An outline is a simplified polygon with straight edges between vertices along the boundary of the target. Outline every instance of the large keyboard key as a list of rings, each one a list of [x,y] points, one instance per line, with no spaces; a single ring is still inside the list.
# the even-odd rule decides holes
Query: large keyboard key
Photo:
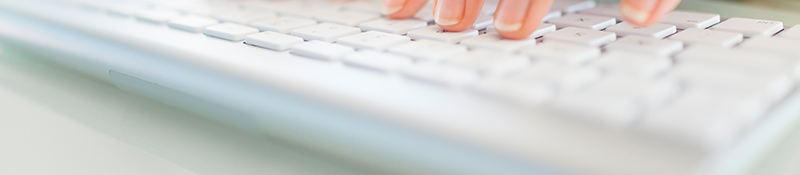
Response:
[[[556,97],[558,89],[556,85],[552,82],[546,81],[520,81],[496,78],[482,81],[473,86],[471,90],[480,95],[512,102],[528,106],[538,106],[546,104],[553,100]]]
[[[663,18],[661,22],[667,24],[675,25],[679,29],[684,29],[695,28],[704,29],[716,23],[720,22],[720,16],[717,14],[710,14],[689,12],[677,11],[673,11],[668,14]]]
[[[616,76],[628,76],[636,78],[644,78],[644,79],[656,77],[662,74],[671,68],[673,63],[669,58],[625,52],[619,52],[609,51],[601,56],[600,58],[592,62],[591,65],[602,69],[603,71]]]
[[[606,50],[615,51],[621,51],[632,52],[651,55],[662,57],[666,57],[676,53],[683,49],[683,43],[679,41],[669,40],[654,39],[654,38],[639,36],[627,36],[613,43],[606,45]]]
[[[456,67],[460,67],[477,71],[482,75],[491,76],[501,76],[511,72],[519,70],[528,66],[531,62],[529,58],[524,56],[505,53],[498,53],[493,51],[483,50],[474,50],[443,60],[447,64]]]
[[[600,48],[586,46],[576,45],[558,42],[546,42],[536,46],[523,49],[522,53],[531,57],[537,60],[542,60],[555,62],[564,64],[573,65],[578,65],[583,64],[587,62],[600,56],[601,52]]]
[[[423,28],[427,26],[427,22],[426,21],[411,19],[396,20],[388,19],[380,19],[377,20],[366,22],[359,25],[359,29],[360,28],[365,31],[378,31],[395,34],[401,34],[399,35],[405,34],[412,30]]]
[[[563,92],[570,92],[581,89],[597,81],[602,77],[602,73],[600,69],[591,67],[581,68],[551,63],[549,62],[536,62],[529,67],[511,76],[510,79],[517,81],[540,82],[550,82],[555,84]]]
[[[539,27],[527,38],[536,38],[548,33],[555,32],[557,29],[555,25],[551,24],[547,24],[543,23],[544,24],[540,24]],[[497,33],[496,28],[495,30],[494,26],[489,26],[486,28],[486,32],[489,33]]]
[[[459,88],[467,85],[476,83],[479,79],[479,76],[474,72],[458,68],[434,64],[424,64],[420,65],[407,67],[401,70],[402,74],[409,78],[439,85],[452,88]]]
[[[558,31],[546,34],[542,37],[545,42],[554,41],[558,41],[577,44],[591,46],[600,46],[604,44],[610,43],[616,40],[616,36],[615,33],[599,31],[592,30],[572,27],[568,27]]]
[[[694,28],[690,28],[669,37],[668,39],[675,40],[683,41],[687,45],[692,45],[699,44],[716,46],[723,47],[731,47],[743,41],[743,35],[740,33],[736,33],[720,31],[708,30]]]
[[[596,3],[594,1],[572,0],[558,0],[553,2],[551,9],[561,10],[565,13],[574,13],[582,10],[589,9],[595,7]]]
[[[745,37],[764,36],[771,36],[775,34],[783,29],[783,23],[779,21],[761,20],[757,19],[739,18],[731,18],[727,20],[718,24],[711,28],[713,30],[727,31],[731,32],[742,33]]]
[[[247,25],[255,21],[269,19],[273,18],[277,18],[276,14],[268,12],[256,11],[229,11],[224,13],[218,13],[212,16],[215,18],[225,22],[231,22],[240,24]]]
[[[204,34],[214,37],[234,41],[239,41],[244,40],[246,36],[258,33],[258,29],[242,25],[230,23],[222,23],[224,24],[213,25],[206,28]]]
[[[411,58],[401,56],[377,51],[366,50],[346,55],[343,60],[345,64],[352,66],[365,68],[378,71],[388,73],[397,71],[405,67],[412,65],[412,61]]]
[[[292,46],[303,43],[304,41],[302,38],[284,34],[275,32],[268,31],[258,34],[250,35],[246,37],[245,43],[274,50],[281,51],[289,50]]]
[[[194,16],[186,16],[184,17],[180,17],[169,21],[168,26],[172,28],[196,33],[203,32],[207,26],[213,25],[219,23],[219,21],[210,18]]]
[[[363,33],[345,37],[339,38],[337,41],[337,43],[351,46],[357,49],[370,49],[374,50],[383,51],[390,47],[411,41],[411,39],[405,36],[403,36],[381,32],[375,31],[369,31]]]
[[[141,10],[143,11],[139,11],[136,15],[136,20],[157,24],[164,24],[170,20],[175,18],[180,17],[180,13],[176,11],[164,10]]]
[[[306,43],[298,44],[293,46],[291,52],[293,54],[322,60],[331,61],[339,60],[346,55],[355,52],[355,49],[351,47],[320,41],[311,41]]]
[[[726,66],[744,71],[749,71],[758,72],[784,69],[792,69],[798,65],[797,61],[776,53],[760,52],[755,52],[746,50],[732,49],[726,49],[717,47],[705,46],[698,46],[694,47],[691,47],[675,56],[676,60],[679,64],[684,63],[706,64],[710,66]]]
[[[388,51],[392,53],[408,56],[413,58],[419,61],[436,61],[452,56],[462,53],[467,51],[467,47],[461,45],[457,45],[435,41],[429,40],[420,40],[416,41],[410,42],[393,47],[391,47]]]
[[[786,38],[795,39],[800,40],[800,24],[799,24],[789,29],[784,30],[779,36],[779,37]]]
[[[771,70],[754,71],[726,66],[710,66],[706,64],[695,64],[687,63],[685,64],[677,64],[674,69],[667,74],[666,77],[677,79],[682,81],[694,88],[707,89],[713,91],[723,92],[737,94],[749,94],[758,98],[771,102],[784,98],[793,88],[795,84],[789,69],[782,69],[778,68]]]
[[[279,18],[257,21],[251,23],[250,26],[257,28],[262,31],[271,31],[280,33],[289,34],[293,30],[299,28],[313,25],[318,23],[316,21],[309,19],[300,18],[292,17],[279,17]]]
[[[643,36],[660,39],[664,38],[676,32],[677,32],[677,28],[673,25],[663,24],[655,24],[645,27],[641,27],[633,25],[627,22],[622,22],[622,23],[609,27],[605,30],[607,31],[616,33],[619,36],[623,36],[634,35]]]
[[[505,39],[497,33],[489,33],[483,35],[462,40],[460,44],[465,45],[473,49],[484,49],[497,51],[504,52],[515,52],[525,47],[529,46],[533,46],[536,44],[536,40],[533,38],[518,40],[511,40]]]
[[[319,24],[292,30],[291,35],[302,37],[306,40],[317,40],[329,42],[333,42],[342,37],[353,35],[361,33],[361,30],[358,28],[328,23]]]
[[[442,29],[438,26],[434,25],[435,26],[430,26],[425,28],[414,30],[408,32],[407,36],[413,39],[428,39],[448,43],[457,43],[464,39],[471,37],[474,37],[479,35],[478,31],[474,29],[468,29],[464,31],[458,32],[454,32],[446,31]]]
[[[560,18],[558,18],[549,20],[548,23],[553,24],[560,28],[569,27],[576,27],[589,29],[594,30],[599,30],[616,24],[615,18],[611,17],[596,16],[592,15],[582,14],[569,14]]]
[[[739,45],[739,48],[749,50],[768,53],[769,54],[780,54],[788,56],[795,58],[800,58],[800,51],[797,46],[800,46],[800,41],[791,39],[774,37],[754,37]]]
[[[580,11],[579,13],[582,14],[589,14],[598,16],[602,16],[613,17],[618,20],[622,20],[623,16],[620,9],[619,8],[620,4],[597,4],[596,7]]]
[[[343,11],[345,12],[331,12],[318,15],[315,19],[321,22],[326,22],[338,24],[342,25],[351,26],[357,27],[361,23],[377,19],[381,16],[380,15],[372,14],[368,14],[357,12]]]

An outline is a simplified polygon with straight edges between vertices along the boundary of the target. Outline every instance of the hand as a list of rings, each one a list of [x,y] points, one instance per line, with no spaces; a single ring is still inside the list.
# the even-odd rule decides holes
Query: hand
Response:
[[[541,22],[541,20],[548,12],[554,0],[500,0],[494,18],[494,26],[499,34],[504,37],[510,39],[522,39],[526,38],[537,29]],[[435,0],[433,11],[435,22],[443,29],[450,31],[462,31],[468,29],[476,20],[481,10],[485,0]],[[620,9],[626,21],[635,25],[644,26],[656,23],[679,4],[681,0],[622,0]],[[427,0],[384,0],[383,12],[390,18],[397,19],[402,19],[414,16],[427,2]]]

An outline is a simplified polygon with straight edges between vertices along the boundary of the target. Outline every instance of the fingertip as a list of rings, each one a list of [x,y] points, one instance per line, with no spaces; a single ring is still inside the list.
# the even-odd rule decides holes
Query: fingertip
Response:
[[[412,17],[417,14],[418,11],[426,4],[427,0],[385,0],[382,9],[382,13],[391,19],[403,19]]]

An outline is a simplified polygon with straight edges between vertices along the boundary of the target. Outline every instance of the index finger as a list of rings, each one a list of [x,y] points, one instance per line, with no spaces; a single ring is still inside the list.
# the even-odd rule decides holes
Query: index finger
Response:
[[[412,17],[421,9],[427,4],[427,0],[384,0],[382,11],[387,17],[394,19],[403,19]]]
[[[498,33],[505,38],[510,39],[524,39],[529,37],[539,26],[542,20],[549,10],[554,0],[501,0],[497,8],[494,19],[494,26]]]

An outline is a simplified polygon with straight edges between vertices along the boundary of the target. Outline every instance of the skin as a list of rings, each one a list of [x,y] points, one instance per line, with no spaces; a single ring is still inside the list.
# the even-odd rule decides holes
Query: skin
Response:
[[[553,2],[553,0],[500,0],[494,18],[494,25],[500,35],[508,39],[525,39],[538,28]],[[481,10],[485,0],[434,0],[433,13],[437,24],[443,29],[450,31],[462,31],[468,29],[476,20]],[[620,8],[626,22],[639,26],[646,26],[656,23],[662,19],[666,14],[675,9],[681,0],[622,0],[620,4]],[[428,0],[384,0],[383,12],[390,18],[397,19],[404,19],[414,16],[418,11],[424,7]]]

